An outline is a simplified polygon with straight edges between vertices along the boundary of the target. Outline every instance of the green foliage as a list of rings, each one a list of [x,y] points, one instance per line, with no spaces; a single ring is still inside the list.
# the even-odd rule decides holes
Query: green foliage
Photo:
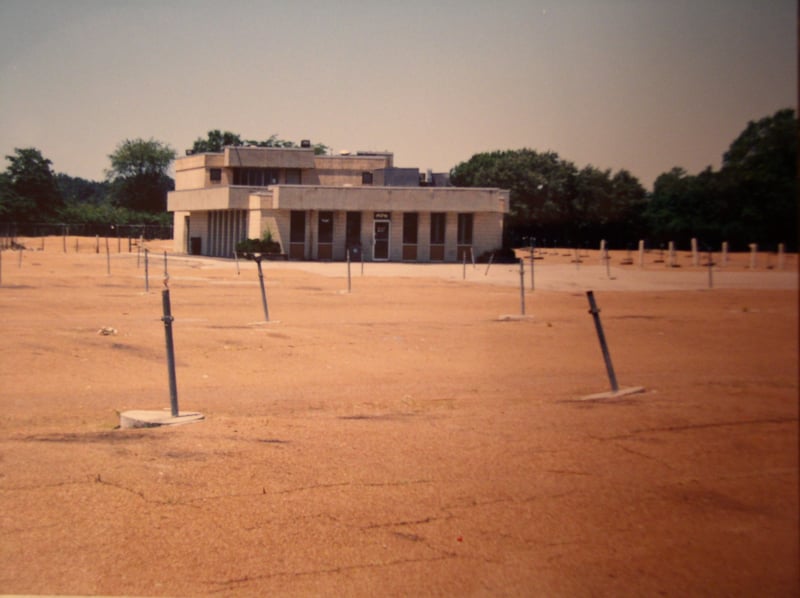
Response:
[[[715,172],[710,167],[694,177],[681,168],[674,168],[656,179],[652,196],[645,212],[651,232],[661,241],[672,240],[686,243],[692,236],[709,245],[726,241],[741,249],[751,242],[766,244],[783,242],[794,248],[797,242],[797,123],[793,109],[785,109],[758,121],[750,122],[724,155],[722,168]]]
[[[15,148],[14,155],[7,155],[6,158],[10,163],[0,182],[0,215],[3,219],[23,222],[40,221],[52,221],[63,204],[63,199],[57,186],[55,176],[51,169],[51,161],[43,157],[37,148]]]
[[[268,139],[262,141],[249,139],[243,140],[239,134],[228,131],[220,131],[219,129],[209,130],[205,139],[200,137],[194,141],[192,149],[193,153],[218,153],[223,151],[225,146],[243,146],[289,148],[298,147],[295,143],[291,141],[281,139],[275,134],[271,135]],[[326,154],[329,148],[324,144],[318,143],[313,146],[315,155]]]
[[[107,202],[110,191],[110,186],[108,182],[91,181],[78,177],[72,177],[63,173],[58,173],[56,176],[56,183],[65,204],[76,203],[87,203],[98,205]]]
[[[194,143],[192,149],[196,153],[215,153],[222,152],[226,145],[235,146],[243,145],[241,137],[237,134],[227,131],[222,132],[217,129],[208,131],[206,139],[201,138],[197,138]]]
[[[622,233],[622,229],[638,229],[640,225],[638,217],[644,204],[645,191],[637,179],[624,169],[614,174],[588,166],[580,170],[571,162],[563,160],[554,152],[540,153],[530,149],[521,149],[478,154],[451,170],[450,178],[453,185],[472,187],[498,187],[510,190],[510,214],[506,223],[507,240],[513,244],[520,244],[525,236],[559,239],[563,242],[587,241]]]
[[[236,253],[246,256],[249,260],[254,253],[267,254],[277,254],[281,253],[281,248],[280,243],[274,240],[270,229],[266,229],[263,234],[261,239],[246,239],[236,244]]]
[[[174,182],[167,173],[171,163],[175,157],[175,151],[167,145],[152,139],[146,140],[140,139],[126,140],[118,145],[114,153],[110,154],[111,168],[106,172],[107,178],[111,185],[111,196],[116,205],[138,211],[156,213],[165,211],[167,192],[174,189]]]

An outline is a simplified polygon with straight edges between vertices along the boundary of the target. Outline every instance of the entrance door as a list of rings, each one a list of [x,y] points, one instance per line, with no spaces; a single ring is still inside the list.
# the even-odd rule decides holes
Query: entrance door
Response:
[[[390,229],[391,225],[390,221],[374,221],[374,248],[373,259],[377,261],[385,261],[389,259],[389,247]]]

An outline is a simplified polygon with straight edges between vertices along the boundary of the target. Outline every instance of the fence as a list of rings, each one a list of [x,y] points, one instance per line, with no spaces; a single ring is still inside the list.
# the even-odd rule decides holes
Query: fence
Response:
[[[93,237],[97,236],[113,238],[138,238],[142,237],[147,240],[173,239],[173,227],[153,224],[95,224],[81,223],[75,224],[57,223],[6,223],[0,222],[0,248],[6,249],[16,244],[19,237],[72,236],[80,236]]]

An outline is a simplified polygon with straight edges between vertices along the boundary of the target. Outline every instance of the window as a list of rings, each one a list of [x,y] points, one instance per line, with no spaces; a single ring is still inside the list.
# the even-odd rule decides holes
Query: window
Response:
[[[276,169],[262,168],[233,168],[233,184],[244,186],[267,186],[279,183],[279,171]]]
[[[403,244],[415,245],[418,241],[418,213],[404,213],[403,218]]]
[[[221,176],[222,172],[220,168],[210,168],[209,173],[210,181],[216,183],[221,182],[222,177]]]
[[[446,215],[445,213],[431,213],[430,243],[433,245],[440,245],[445,243]]]
[[[473,240],[473,214],[469,213],[458,213],[457,242],[458,245],[471,245]]]
[[[333,211],[319,211],[318,228],[318,243],[332,243],[333,239]]]
[[[297,185],[301,184],[302,179],[301,170],[299,169],[287,169],[285,172],[285,183],[292,185]]]
[[[372,185],[373,183],[373,173],[371,172],[362,172],[362,185]]]

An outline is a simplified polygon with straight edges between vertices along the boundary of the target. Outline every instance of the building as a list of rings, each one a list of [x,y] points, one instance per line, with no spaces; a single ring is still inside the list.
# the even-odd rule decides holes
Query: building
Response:
[[[316,155],[307,141],[299,148],[225,147],[223,152],[190,154],[175,160],[175,190],[168,195],[168,210],[174,214],[175,252],[231,258],[238,242],[246,238],[261,238],[268,229],[290,260],[346,260],[348,247],[352,257],[372,261],[453,262],[499,248],[502,244],[503,218],[509,209],[509,191],[496,189],[460,188],[446,186],[446,175],[422,174],[415,168],[395,168],[391,152],[366,152]]]

